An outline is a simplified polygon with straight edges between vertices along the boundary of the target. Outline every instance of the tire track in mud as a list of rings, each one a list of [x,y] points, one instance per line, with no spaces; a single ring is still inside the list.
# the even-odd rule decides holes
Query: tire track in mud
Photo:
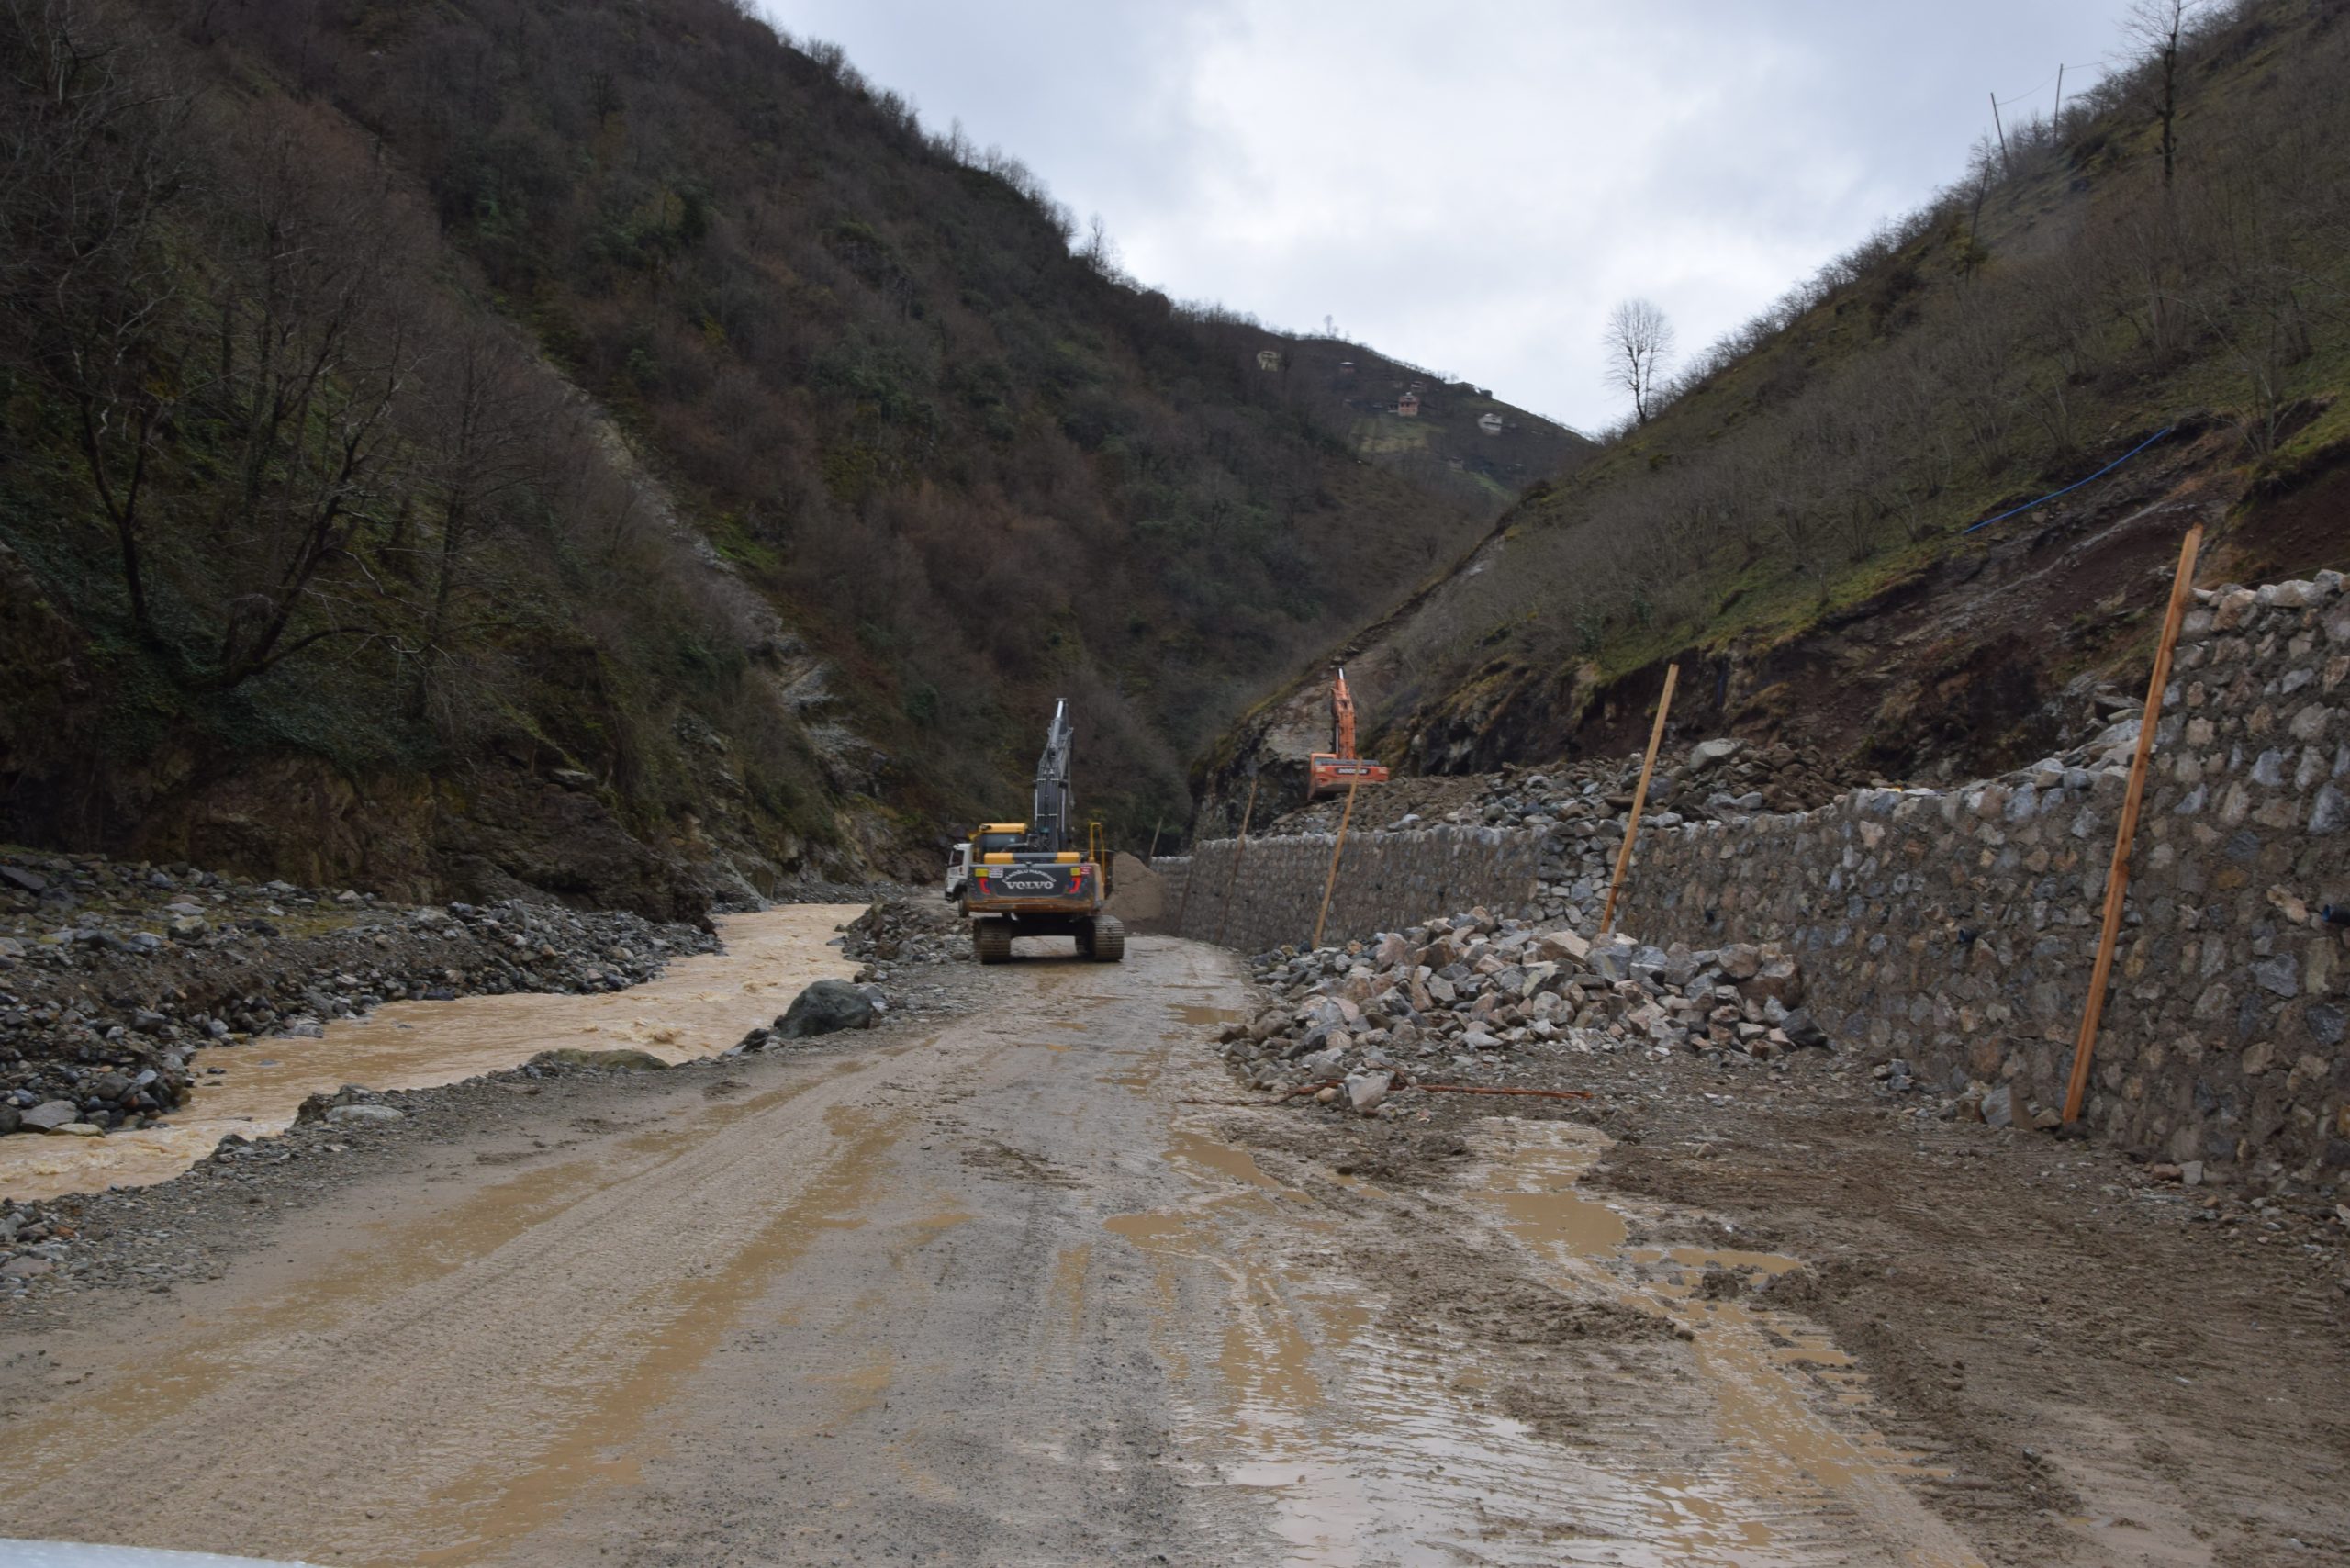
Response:
[[[1237,1328],[1216,1363],[1221,1384],[1188,1414],[1228,1483],[1259,1485],[1277,1498],[1291,1561],[1301,1563],[1859,1563],[1966,1568],[1981,1559],[1912,1492],[1934,1472],[1876,1431],[1866,1393],[1825,1333],[1784,1314],[1695,1294],[1707,1264],[1781,1273],[1796,1260],[1743,1253],[1626,1247],[1623,1218],[1571,1189],[1606,1139],[1566,1123],[1495,1120],[1480,1135],[1479,1163],[1456,1182],[1398,1193],[1269,1155],[1275,1176],[1243,1149],[1248,1125],[1225,1118],[1225,1144],[1192,1123],[1169,1149],[1200,1188],[1188,1204],[1110,1224],[1168,1267],[1211,1270],[1224,1281]]]
[[[151,1545],[273,1552],[347,1565],[934,1562],[1229,1564],[1972,1563],[1914,1495],[1923,1467],[1889,1439],[1832,1345],[1800,1320],[1700,1293],[1708,1257],[1627,1245],[1621,1217],[1571,1191],[1597,1145],[1565,1123],[1485,1123],[1479,1164],[1412,1186],[1335,1173],[1314,1159],[1311,1126],[1181,1103],[1231,1093],[1203,1032],[1248,1000],[1232,958],[1192,944],[1143,939],[1122,967],[1020,963],[979,980],[999,1002],[935,1034],[839,1055],[728,1064],[750,1082],[732,1099],[647,1085],[641,1120],[572,1123],[580,1141],[516,1172],[454,1154],[371,1190],[388,1219],[246,1264],[182,1296],[189,1318],[0,1426],[0,1529],[65,1536],[89,1528],[91,1497],[139,1497],[114,1529]]]
[[[387,1564],[464,1560],[543,1521],[567,1490],[590,1479],[750,1291],[861,1198],[890,1121],[843,1103],[856,1080],[840,1076],[711,1109],[697,1126],[655,1129],[623,1138],[634,1168],[615,1175],[574,1163],[494,1186],[431,1227],[395,1225],[322,1274],[194,1332],[153,1362],[10,1429],[10,1529],[70,1536],[87,1518],[75,1477],[135,1477],[144,1506],[169,1521],[173,1541]],[[730,1201],[747,1186],[778,1196],[776,1207]],[[761,1121],[789,1119],[795,1138],[762,1137]],[[829,1136],[811,1147],[809,1122]]]

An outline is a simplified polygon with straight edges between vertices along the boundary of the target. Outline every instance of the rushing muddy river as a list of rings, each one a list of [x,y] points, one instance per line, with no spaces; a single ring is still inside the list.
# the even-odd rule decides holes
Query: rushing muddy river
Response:
[[[720,1052],[779,1014],[803,987],[820,978],[847,978],[857,967],[827,943],[862,906],[811,903],[721,918],[724,952],[680,958],[654,981],[622,991],[586,995],[520,993],[388,1003],[363,1018],[330,1024],[322,1038],[265,1038],[199,1050],[191,1061],[200,1081],[192,1101],[157,1126],[95,1138],[18,1136],[0,1139],[0,1197],[36,1198],[165,1181],[207,1155],[226,1134],[264,1137],[289,1126],[305,1097],[352,1084],[385,1091],[431,1087],[518,1066],[541,1051],[563,1047],[644,1050],[674,1064]]]

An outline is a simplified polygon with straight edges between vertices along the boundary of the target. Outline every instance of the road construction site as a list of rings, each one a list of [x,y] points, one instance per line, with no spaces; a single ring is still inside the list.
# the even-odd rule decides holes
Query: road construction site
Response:
[[[983,969],[951,939],[895,937],[872,967],[934,1004],[818,1039],[634,1072],[559,1062],[368,1098],[396,1117],[306,1121],[160,1182],[10,1208],[51,1234],[58,1267],[9,1299],[0,1339],[0,1533],[229,1551],[334,1564],[849,1562],[2225,1564],[2328,1560],[2349,1552],[2342,1235],[2229,1185],[2188,1186],[2101,1146],[1906,1114],[1856,1056],[1804,1049],[1759,1069],[1685,1050],[1525,1053],[1516,1070],[1463,1081],[1550,1095],[1435,1093],[1459,1069],[1404,1074],[1372,1107],[1252,1087],[1228,1045],[1284,1001],[1282,976],[1206,944],[1138,935],[1117,966],[1038,942]],[[739,995],[778,961],[752,914],[723,925],[727,952],[688,960],[699,992]],[[912,910],[900,926],[944,930],[936,910]]]

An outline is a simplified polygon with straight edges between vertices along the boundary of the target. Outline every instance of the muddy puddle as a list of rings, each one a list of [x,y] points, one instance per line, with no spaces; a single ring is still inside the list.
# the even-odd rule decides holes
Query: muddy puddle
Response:
[[[1797,1260],[1753,1251],[1636,1245],[1628,1215],[1577,1191],[1576,1181],[1608,1146],[1604,1135],[1570,1124],[1495,1119],[1473,1141],[1479,1162],[1459,1193],[1463,1228],[1529,1257],[1533,1275],[1572,1300],[1609,1304],[1669,1321],[1676,1329],[1604,1347],[1547,1346],[1532,1357],[1541,1397],[1528,1402],[1528,1358],[1504,1354],[1411,1303],[1404,1281],[1364,1278],[1348,1256],[1362,1226],[1398,1223],[1371,1210],[1352,1214],[1283,1184],[1245,1150],[1189,1125],[1175,1128],[1165,1158],[1199,1184],[1196,1199],[1175,1208],[1111,1217],[1106,1227],[1152,1259],[1170,1304],[1187,1279],[1220,1281],[1229,1310],[1221,1345],[1183,1340],[1171,1310],[1153,1336],[1153,1349],[1188,1400],[1185,1417],[1202,1484],[1261,1496],[1292,1564],[1616,1564],[1880,1562],[1911,1568],[1979,1568],[1979,1559],[1906,1489],[1928,1470],[1874,1431],[1866,1392],[1845,1357],[1815,1327],[1750,1298],[1754,1284],[1798,1268]],[[1577,1415],[1541,1431],[1510,1413],[1565,1399]]]
[[[1670,1525],[1666,1537],[1698,1550],[1700,1560],[1766,1563],[1814,1562],[1812,1543],[1852,1529],[1886,1543],[1882,1560],[1921,1568],[1981,1568],[1978,1555],[1910,1495],[1907,1484],[1943,1474],[1885,1438],[1874,1427],[1868,1392],[1850,1356],[1808,1320],[1765,1305],[1771,1282],[1802,1267],[1795,1257],[1733,1248],[1630,1245],[1631,1226],[1619,1210],[1580,1193],[1576,1183],[1611,1144],[1604,1134],[1574,1124],[1494,1118],[1470,1139],[1481,1160],[1472,1201],[1494,1214],[1510,1235],[1550,1265],[1561,1288],[1663,1316],[1684,1332],[1702,1394],[1705,1463],[1645,1478],[1654,1522]]]
[[[673,1064],[713,1055],[780,1014],[802,987],[819,978],[848,978],[857,967],[827,943],[861,905],[793,905],[720,919],[725,952],[680,958],[655,980],[624,991],[589,995],[519,994],[388,1003],[361,1019],[330,1023],[322,1038],[271,1038],[199,1050],[192,1060],[199,1083],[192,1101],[161,1126],[95,1139],[19,1137],[0,1139],[0,1196],[28,1199],[165,1181],[204,1157],[229,1133],[257,1138],[285,1128],[307,1096],[352,1084],[386,1091],[432,1087],[519,1066],[542,1050],[559,1048],[644,1050]]]

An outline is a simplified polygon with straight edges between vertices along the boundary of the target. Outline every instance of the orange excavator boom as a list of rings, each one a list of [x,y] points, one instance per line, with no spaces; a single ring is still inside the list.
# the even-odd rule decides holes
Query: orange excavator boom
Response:
[[[1309,800],[1342,790],[1353,784],[1385,782],[1391,775],[1385,767],[1359,759],[1356,750],[1356,710],[1342,666],[1337,671],[1331,689],[1332,751],[1309,756]]]

